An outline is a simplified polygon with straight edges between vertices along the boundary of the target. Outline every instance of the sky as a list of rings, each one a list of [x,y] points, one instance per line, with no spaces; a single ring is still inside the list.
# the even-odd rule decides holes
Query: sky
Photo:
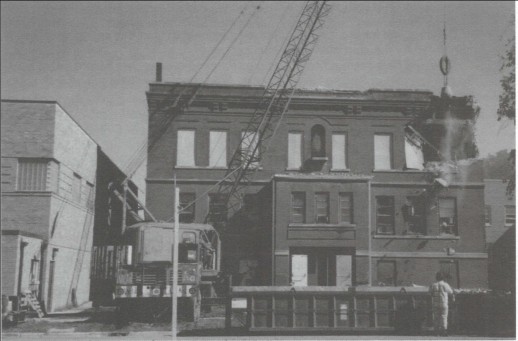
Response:
[[[272,71],[272,67],[304,6],[304,2],[222,2],[218,1],[132,2],[1,2],[1,99],[56,100],[84,127],[108,155],[124,170],[130,158],[147,138],[147,106],[145,93],[155,77],[155,62],[163,62],[163,80],[167,82],[195,82],[264,85]],[[331,10],[320,32],[320,38],[299,84],[303,88],[323,88],[347,90],[388,89],[422,89],[439,94],[444,81],[439,69],[439,60],[443,53],[443,23],[447,25],[447,52],[452,65],[448,83],[456,96],[472,95],[482,109],[477,125],[477,140],[481,156],[515,147],[515,127],[511,121],[497,121],[498,98],[501,91],[500,55],[504,53],[506,39],[515,34],[515,2],[368,2],[361,2],[330,2]],[[204,67],[199,68],[237,17],[236,23]]]

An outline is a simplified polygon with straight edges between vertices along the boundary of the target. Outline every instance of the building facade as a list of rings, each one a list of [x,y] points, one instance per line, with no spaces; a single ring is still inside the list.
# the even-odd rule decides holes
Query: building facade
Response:
[[[1,100],[2,160],[2,295],[17,296],[30,291],[43,303],[47,311],[59,310],[89,301],[89,272],[94,220],[94,204],[97,150],[97,144],[70,116],[57,102]]]
[[[235,150],[250,150],[253,142],[242,138],[264,90],[260,87],[229,85],[202,85],[158,82],[151,84],[147,96],[149,111],[149,144],[146,200],[148,207],[157,218],[166,220],[173,216],[174,180],[180,188],[180,222],[209,222],[221,227],[224,270],[234,275],[234,283],[246,285],[343,286],[371,285],[376,286],[428,285],[434,280],[436,271],[443,271],[454,287],[487,288],[487,260],[483,223],[484,187],[481,163],[450,161],[469,158],[474,149],[470,128],[476,116],[470,98],[444,98],[448,105],[442,105],[441,98],[427,91],[385,90],[352,91],[320,90],[297,90],[285,114],[259,163],[251,165],[256,171],[243,193],[240,208],[231,212],[222,207],[224,200],[217,196],[218,183],[225,177],[227,166]]]
[[[510,197],[507,192],[508,182],[500,179],[485,179],[485,220],[486,242],[488,252],[489,284],[489,288],[500,290],[511,291],[515,291],[515,229],[516,225],[515,220],[516,210],[514,197]]]

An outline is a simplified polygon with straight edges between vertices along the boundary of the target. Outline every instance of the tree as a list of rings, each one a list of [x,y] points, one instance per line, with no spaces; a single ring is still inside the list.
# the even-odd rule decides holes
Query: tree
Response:
[[[497,111],[498,117],[498,121],[505,117],[505,118],[512,119],[515,124],[515,51],[515,39],[514,34],[508,41],[506,45],[507,49],[502,57],[502,65],[500,70],[503,74],[501,81],[502,90],[503,90],[499,97],[499,106]]]

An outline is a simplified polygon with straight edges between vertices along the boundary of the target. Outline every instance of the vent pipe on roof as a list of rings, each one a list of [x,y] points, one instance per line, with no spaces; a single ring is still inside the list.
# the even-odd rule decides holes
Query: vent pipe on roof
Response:
[[[156,64],[156,82],[162,82],[162,63],[158,62]]]

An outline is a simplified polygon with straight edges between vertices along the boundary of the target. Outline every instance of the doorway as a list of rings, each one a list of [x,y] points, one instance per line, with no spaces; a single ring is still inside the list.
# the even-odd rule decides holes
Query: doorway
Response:
[[[352,253],[342,249],[314,248],[298,248],[291,250],[290,264],[291,284],[294,286],[336,286],[345,287],[353,285],[353,258]]]

